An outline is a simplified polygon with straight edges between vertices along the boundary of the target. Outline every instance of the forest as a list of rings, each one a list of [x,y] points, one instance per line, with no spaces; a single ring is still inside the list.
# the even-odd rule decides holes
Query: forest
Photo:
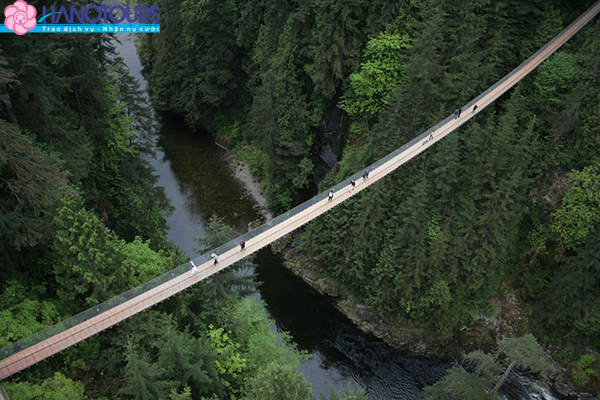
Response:
[[[600,324],[600,25],[597,18],[516,87],[451,136],[382,181],[305,227],[301,246],[319,258],[330,274],[383,318],[446,336],[471,323],[473,312],[490,312],[490,300],[506,289],[518,294],[528,306],[533,322],[522,338],[510,341],[494,355],[475,353],[465,359],[478,366],[474,375],[459,367],[427,392],[433,398],[495,398],[499,363],[545,372],[538,343],[562,347],[562,359],[579,388],[598,393]],[[282,0],[155,0],[161,12],[161,33],[142,36],[138,47],[154,108],[183,115],[191,128],[207,128],[232,145],[234,152],[252,167],[273,210],[281,212],[373,163],[452,113],[532,55],[594,2],[587,0],[396,0]],[[139,86],[115,54],[111,34],[0,34],[0,349],[187,262],[185,254],[166,238],[166,216],[173,210],[145,158],[152,153],[153,122]],[[286,334],[273,333],[263,307],[244,297],[257,288],[251,276],[241,279],[236,273],[246,262],[188,290],[1,384],[14,399],[312,399],[312,389],[296,370],[303,357]],[[219,219],[211,219],[207,236],[198,240],[198,248],[207,251],[232,238],[232,230]],[[321,150],[342,135],[338,165],[325,174],[316,174]],[[364,399],[363,389],[347,387],[331,393],[329,399]],[[85,3],[37,0],[35,7]],[[335,110],[342,110],[342,121],[331,128]],[[461,392],[468,385],[474,393]]]
[[[600,199],[599,195],[600,95],[600,27],[596,19],[516,87],[451,136],[386,179],[308,225],[303,234],[302,246],[320,259],[330,276],[343,283],[375,313],[389,320],[449,336],[472,321],[473,312],[490,312],[490,300],[504,291],[516,293],[524,300],[533,323],[528,328],[543,343],[563,347],[563,362],[571,366],[575,378],[584,370],[581,386],[598,379],[597,349],[600,344]],[[548,42],[594,2],[590,1],[448,1],[426,0],[402,1],[316,0],[303,2],[254,0],[222,2],[169,1],[160,4],[165,16],[163,35],[143,37],[139,48],[155,107],[184,115],[191,126],[205,126],[229,144],[253,168],[274,211],[284,211],[317,191],[323,192],[417,136],[492,85]],[[338,141],[341,134],[340,162],[326,174],[317,174],[322,149]],[[343,118],[330,123],[340,108]]]
[[[154,119],[141,89],[115,52],[114,37],[109,34],[1,34],[0,47],[0,349],[188,262],[187,256],[166,237],[167,224],[165,218],[173,210],[146,159],[153,154]],[[253,276],[240,276],[237,271],[252,266],[250,259],[167,301],[0,383],[12,400],[135,399],[193,400],[208,399],[264,399],[285,393],[291,398],[314,398],[311,386],[296,370],[305,356],[297,350],[288,335],[271,331],[272,322],[260,302],[248,297],[258,285]],[[198,239],[198,251],[208,251],[231,239],[234,231],[217,218],[210,221],[207,236]],[[330,398],[363,398],[363,389],[351,387],[331,391]],[[39,8],[50,3],[36,2]]]

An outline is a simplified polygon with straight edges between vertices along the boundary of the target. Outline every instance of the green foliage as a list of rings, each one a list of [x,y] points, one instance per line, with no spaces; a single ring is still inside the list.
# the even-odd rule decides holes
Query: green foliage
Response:
[[[7,256],[9,251],[19,250],[23,247],[31,247],[51,240],[53,235],[52,220],[61,196],[66,190],[66,172],[61,170],[59,161],[52,157],[16,126],[0,120],[0,247]]]
[[[122,244],[122,251],[124,258],[122,268],[128,270],[135,271],[131,281],[134,286],[142,284],[156,277],[161,275],[171,269],[171,265],[167,265],[167,261],[162,252],[156,252],[150,248],[150,241],[143,242],[140,237],[136,237],[133,242]]]
[[[89,399],[84,394],[85,389],[83,383],[74,381],[66,377],[58,371],[54,376],[45,380],[39,384],[32,384],[25,382],[2,383],[7,394],[11,399],[28,400],[80,400]]]
[[[564,263],[552,281],[545,293],[545,307],[544,319],[552,326],[558,326],[564,328],[573,328],[589,339],[596,341],[600,339],[600,293],[598,286],[600,279],[600,229],[596,231],[583,246],[577,249],[575,255],[565,258]]]
[[[77,195],[63,197],[62,206],[55,220],[57,230],[54,248],[58,260],[54,267],[54,272],[59,285],[58,294],[69,306],[79,307],[95,305],[161,274],[167,271],[173,265],[168,265],[163,251],[156,252],[150,248],[150,241],[143,242],[138,236],[130,243],[120,240],[114,232],[109,230],[95,213],[86,209],[81,198]],[[172,252],[169,257],[177,257]]]
[[[147,36],[143,39],[140,49],[142,63],[146,68],[146,77],[152,89],[152,101],[159,110],[170,110],[184,114],[193,126],[199,126],[206,114],[220,106],[231,106],[242,97],[239,89],[241,85],[240,79],[245,75],[239,64],[244,54],[236,43],[233,23],[237,16],[235,6],[232,2],[208,1],[201,2],[180,0],[174,1],[159,0],[157,4],[161,10],[161,21],[164,25],[163,35]]]
[[[538,90],[541,97],[536,97],[537,101],[547,101],[551,103],[555,106],[561,102],[561,96],[558,96],[572,86],[574,79],[578,72],[576,57],[564,51],[561,51],[554,54],[537,69],[536,76],[534,82],[534,87]]]
[[[568,174],[566,179],[572,184],[563,198],[560,207],[550,215],[548,223],[540,225],[537,229],[529,233],[530,243],[536,254],[544,254],[552,251],[556,260],[561,260],[566,250],[570,250],[584,243],[600,222],[600,199],[598,195],[600,187],[596,177],[600,172],[600,163],[596,163],[580,171],[574,171]],[[557,246],[549,246],[554,241]]]
[[[329,387],[329,395],[328,400],[367,400],[368,398],[364,389],[358,386],[353,387],[350,381],[345,388],[341,386],[337,392],[330,382]],[[327,397],[320,392],[319,398],[322,400],[327,400]]]
[[[161,379],[164,373],[164,371],[149,362],[145,356],[139,356],[133,352],[129,352],[126,356],[126,360],[127,364],[125,369],[126,373],[127,383],[119,392],[121,394],[130,395],[136,400],[152,400],[165,395],[170,383]]]
[[[469,318],[466,311],[486,303],[494,294],[523,211],[520,205],[525,198],[529,178],[523,175],[530,158],[526,151],[528,133],[518,139],[514,108],[509,107],[508,112],[499,118],[493,118],[483,127],[475,125],[469,130],[447,138],[425,155],[383,181],[381,185],[357,195],[355,200],[347,202],[308,226],[304,237],[308,247],[317,252],[332,275],[348,285],[378,314],[423,323],[445,335]],[[396,120],[403,110],[394,100],[389,112],[373,130],[375,136],[384,129],[388,132],[403,130]],[[356,160],[358,152],[350,151],[347,160]],[[358,249],[345,243],[361,243]],[[344,159],[339,175],[347,168]]]
[[[243,144],[235,147],[233,151],[244,163],[250,167],[253,176],[260,178],[264,176],[265,172],[265,155],[256,145],[252,144]]]
[[[247,360],[241,357],[239,350],[240,345],[233,343],[228,334],[221,328],[216,328],[211,324],[207,333],[209,339],[217,354],[216,366],[221,378],[221,382],[224,387],[228,389],[231,398],[234,399],[239,392],[239,387],[232,387],[231,382],[240,382],[240,375],[246,367]]]
[[[519,338],[508,338],[501,342],[498,349],[498,354],[504,354],[508,360],[516,361],[518,367],[522,369],[529,369],[544,376],[554,368],[550,364],[545,358],[545,353],[532,334],[528,334]]]
[[[0,349],[21,339],[25,338],[46,328],[58,322],[63,319],[58,306],[55,301],[41,300],[37,299],[37,292],[45,293],[45,288],[41,287],[32,287],[26,288],[22,283],[15,281],[9,281],[3,289],[2,296],[3,301],[0,302]]]
[[[109,231],[96,214],[85,209],[82,199],[78,196],[65,196],[55,221],[57,230],[54,248],[59,261],[55,266],[56,279],[59,285],[58,294],[67,304],[82,306],[80,298],[89,306],[102,302],[129,289],[132,281],[132,269],[121,268],[125,257],[122,251],[122,246],[114,232]]]
[[[304,356],[298,353],[294,349],[290,336],[284,333],[273,332],[269,327],[274,323],[270,319],[263,305],[253,300],[247,299],[243,299],[222,309],[218,319],[221,325],[230,332],[232,340],[239,345],[241,355],[246,361],[248,376],[254,375],[271,363],[276,363],[288,365],[296,369],[299,365]]]
[[[133,124],[134,117],[126,115],[126,104],[121,101],[115,100],[108,112],[107,118],[108,122],[108,129],[106,137],[106,143],[100,147],[99,165],[101,170],[108,169],[118,171],[120,161],[129,154],[135,154],[135,148],[129,145],[135,135],[133,128]],[[116,98],[119,92],[119,85],[115,82],[111,82],[107,89],[106,95],[110,98]]]
[[[593,368],[594,363],[598,360],[592,355],[586,355],[581,356],[579,360],[573,363],[572,375],[575,382],[578,386],[585,386],[589,381],[591,376],[598,375],[598,371]]]
[[[189,387],[185,387],[182,391],[183,392],[179,393],[175,390],[173,389],[169,395],[170,396],[166,399],[169,400],[192,400],[191,394],[191,390]]]
[[[276,363],[270,363],[247,381],[245,388],[245,395],[244,399],[249,400],[308,400],[313,398],[310,383],[304,380],[303,376],[296,373],[295,369],[288,365],[284,365]]]
[[[571,181],[572,185],[565,195],[560,208],[553,214],[553,222],[550,227],[551,232],[559,235],[562,243],[565,248],[570,249],[582,244],[595,229],[597,224],[600,223],[600,183],[597,178],[600,173],[600,162],[594,165],[586,168],[580,172],[574,172],[566,176]]]
[[[389,104],[388,98],[399,86],[403,78],[407,52],[410,47],[410,41],[407,35],[403,35],[383,32],[378,36],[369,40],[364,55],[366,61],[362,63],[360,72],[351,74],[349,78],[353,93],[352,97],[345,96],[339,106],[351,115],[362,113],[377,114],[384,106]]]
[[[314,16],[311,26],[311,32],[306,32],[309,39],[304,42],[309,59],[306,63],[305,69],[314,84],[313,96],[328,99],[334,97],[336,90],[347,76],[349,70],[356,66],[360,44],[365,41],[365,36],[361,29],[361,18],[364,14],[365,3],[359,0],[342,1],[330,0],[313,1],[309,7],[313,8]],[[298,12],[300,18],[307,11],[301,7]],[[298,18],[294,14],[291,18]]]
[[[221,394],[221,386],[219,381],[219,377],[216,365],[217,356],[213,347],[208,344],[203,343],[186,332],[173,331],[167,334],[159,350],[158,365],[160,369],[165,371],[163,377],[169,381],[171,386],[179,390],[188,385],[194,393],[211,395],[212,393]]]

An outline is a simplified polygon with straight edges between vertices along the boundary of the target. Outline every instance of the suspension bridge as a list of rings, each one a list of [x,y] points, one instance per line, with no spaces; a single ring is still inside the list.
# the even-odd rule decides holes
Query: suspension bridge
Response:
[[[365,180],[361,171],[334,187],[334,198],[328,202],[328,190],[268,222],[260,227],[237,238],[213,251],[220,256],[217,265],[207,254],[192,260],[198,267],[198,274],[191,276],[190,271],[191,265],[187,263],[142,285],[33,335],[10,345],[0,350],[0,381],[72,346],[174,295],[222,270],[307,223],[370,186],[441,140],[497,99],[527,75],[563,45],[600,12],[600,0],[595,4],[545,46],[506,76],[463,107],[459,118],[453,114],[400,148],[368,167],[369,177]],[[246,241],[245,250],[240,250],[239,241]],[[350,185],[351,180],[357,181],[354,189]]]

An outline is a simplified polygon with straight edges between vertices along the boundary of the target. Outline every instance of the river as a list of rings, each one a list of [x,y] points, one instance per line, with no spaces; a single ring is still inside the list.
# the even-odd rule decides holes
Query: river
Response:
[[[327,395],[330,382],[336,388],[351,382],[364,387],[371,400],[405,399],[422,399],[422,389],[442,378],[452,365],[446,361],[429,357],[408,357],[388,346],[380,340],[365,335],[333,307],[329,299],[319,295],[303,282],[283,269],[280,259],[267,248],[260,251],[256,258],[258,280],[264,283],[259,288],[258,298],[262,299],[277,329],[289,332],[300,349],[308,351],[310,358],[303,362],[299,370],[312,385],[316,397],[321,392]],[[196,255],[194,237],[203,237],[205,230],[205,221],[215,214],[242,233],[248,223],[261,218],[254,200],[232,173],[225,150],[216,145],[213,138],[206,132],[193,132],[187,128],[179,116],[159,116],[159,133],[156,137],[156,157],[148,160],[160,177],[157,184],[163,187],[176,211],[167,219],[170,229],[167,236],[192,258]],[[117,50],[132,74],[145,87],[133,37],[126,34],[118,34]],[[507,399],[556,399],[545,394],[532,381],[524,380],[513,379],[504,391]]]

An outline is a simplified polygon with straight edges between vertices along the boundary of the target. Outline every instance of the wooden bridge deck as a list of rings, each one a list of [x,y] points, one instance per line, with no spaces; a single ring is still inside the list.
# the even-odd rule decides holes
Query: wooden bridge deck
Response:
[[[305,224],[373,184],[403,164],[427,149],[473,117],[473,107],[477,104],[477,111],[484,109],[528,74],[559,48],[600,12],[600,0],[595,4],[560,34],[534,55],[489,89],[463,107],[461,118],[455,119],[453,114],[436,126],[433,140],[423,144],[423,140],[429,138],[430,130],[424,133],[393,153],[398,153],[382,164],[370,170],[368,181],[355,175],[356,187],[351,192],[348,178],[344,187],[336,192],[332,201],[328,202],[326,195],[320,194],[321,200],[286,219],[280,223],[248,240],[244,252],[236,247],[219,255],[219,264],[213,265],[212,259],[198,266],[199,275],[190,276],[189,270],[164,283],[121,304],[47,339],[0,360],[0,380],[19,372],[126,319],[156,304],[246,257]]]

